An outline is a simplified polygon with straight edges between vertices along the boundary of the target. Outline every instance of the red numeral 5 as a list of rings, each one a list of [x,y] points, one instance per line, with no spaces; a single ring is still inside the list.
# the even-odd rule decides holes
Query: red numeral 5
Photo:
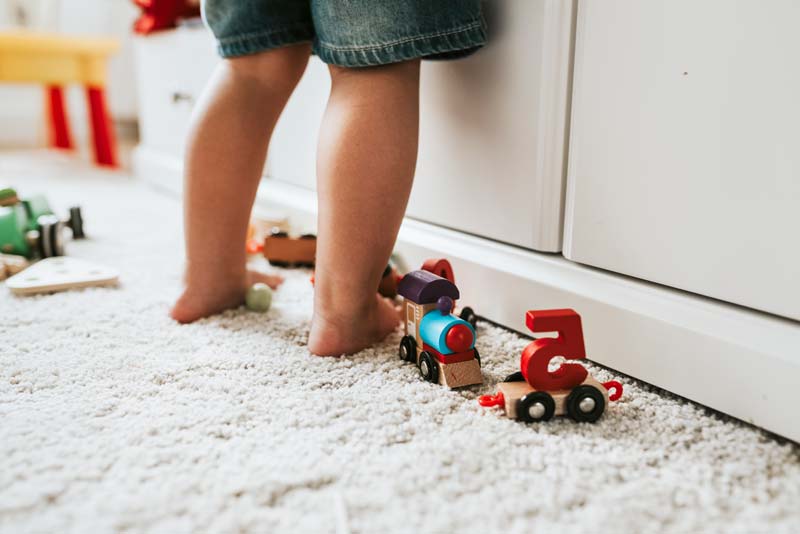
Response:
[[[547,371],[549,363],[555,356],[562,356],[566,359],[585,359],[585,350],[580,316],[572,309],[550,310],[528,311],[526,315],[526,325],[533,333],[558,331],[558,338],[541,338],[534,341],[523,350],[521,360],[521,371],[527,382],[536,389],[548,391],[573,388],[583,382],[589,373],[582,365],[564,363],[554,372]]]

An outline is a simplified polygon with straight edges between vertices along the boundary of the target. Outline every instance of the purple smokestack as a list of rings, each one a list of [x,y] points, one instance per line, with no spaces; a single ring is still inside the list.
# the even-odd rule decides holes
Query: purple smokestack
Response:
[[[443,314],[441,315],[446,315],[450,313],[453,308],[454,303],[451,297],[445,296],[441,296],[437,301],[437,309]]]

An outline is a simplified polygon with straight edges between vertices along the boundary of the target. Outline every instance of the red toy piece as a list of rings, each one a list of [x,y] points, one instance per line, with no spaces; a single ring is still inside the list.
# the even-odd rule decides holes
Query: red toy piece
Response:
[[[455,280],[453,270],[450,262],[446,259],[439,259],[433,258],[425,261],[422,266],[422,270],[428,271],[437,275],[455,284]]]
[[[533,332],[558,332],[558,338],[544,338],[536,339],[523,350],[521,358],[521,372],[526,381],[537,389],[544,390],[570,389],[582,383],[588,374],[587,370],[580,364],[562,364],[556,372],[548,372],[548,366],[551,359],[557,356],[562,356],[567,359],[585,359],[585,351],[580,316],[573,310],[567,309],[528,311],[526,315],[526,325]]]
[[[172,28],[176,26],[178,20],[182,18],[189,18],[201,15],[200,14],[199,2],[188,0],[133,0],[133,3],[142,9],[142,13],[138,19],[134,22],[133,28],[135,33],[146,35],[155,31]]]
[[[578,422],[596,422],[604,412],[608,402],[620,399],[623,390],[622,385],[616,381],[601,383],[594,379],[582,365],[574,363],[564,363],[553,372],[548,369],[550,362],[554,357],[561,356],[569,360],[582,359],[586,357],[580,316],[572,309],[527,311],[526,324],[532,332],[558,332],[558,338],[537,338],[523,350],[521,357],[521,371],[510,375],[499,387],[498,394],[481,396],[478,400],[481,405],[487,407],[502,406],[509,418],[518,419],[528,422],[547,421],[555,415],[566,414]]]

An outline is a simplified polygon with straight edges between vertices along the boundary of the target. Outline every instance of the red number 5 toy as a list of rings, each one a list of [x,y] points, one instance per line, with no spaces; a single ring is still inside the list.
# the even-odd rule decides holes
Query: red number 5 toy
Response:
[[[511,375],[500,385],[498,394],[479,397],[481,406],[503,406],[508,417],[530,422],[550,420],[554,415],[566,414],[578,422],[594,422],[602,415],[608,402],[616,400],[622,395],[622,385],[615,380],[600,384],[581,364],[564,362],[554,371],[549,370],[550,361],[559,355],[569,361],[586,358],[580,315],[571,309],[528,311],[526,315],[526,325],[533,333],[548,332],[557,332],[558,337],[536,339],[523,350],[520,363],[521,371]],[[614,390],[610,396],[608,390]]]
[[[570,389],[582,383],[588,375],[586,368],[579,364],[564,363],[556,370],[551,372],[547,369],[553,357],[562,356],[566,359],[582,359],[586,357],[580,316],[572,309],[553,310],[528,311],[526,315],[526,326],[534,333],[554,331],[558,333],[558,338],[544,338],[536,339],[523,350],[520,363],[522,375],[529,384],[538,390],[549,390]]]

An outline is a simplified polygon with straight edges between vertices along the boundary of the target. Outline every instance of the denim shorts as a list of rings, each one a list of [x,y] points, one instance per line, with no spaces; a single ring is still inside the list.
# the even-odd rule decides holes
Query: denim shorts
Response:
[[[202,0],[203,17],[218,41],[218,52],[223,58],[247,55],[275,48],[303,42],[313,42],[313,52],[327,63],[347,67],[355,67],[386,64],[418,58],[449,59],[468,55],[486,43],[485,25],[481,10],[481,0]]]

